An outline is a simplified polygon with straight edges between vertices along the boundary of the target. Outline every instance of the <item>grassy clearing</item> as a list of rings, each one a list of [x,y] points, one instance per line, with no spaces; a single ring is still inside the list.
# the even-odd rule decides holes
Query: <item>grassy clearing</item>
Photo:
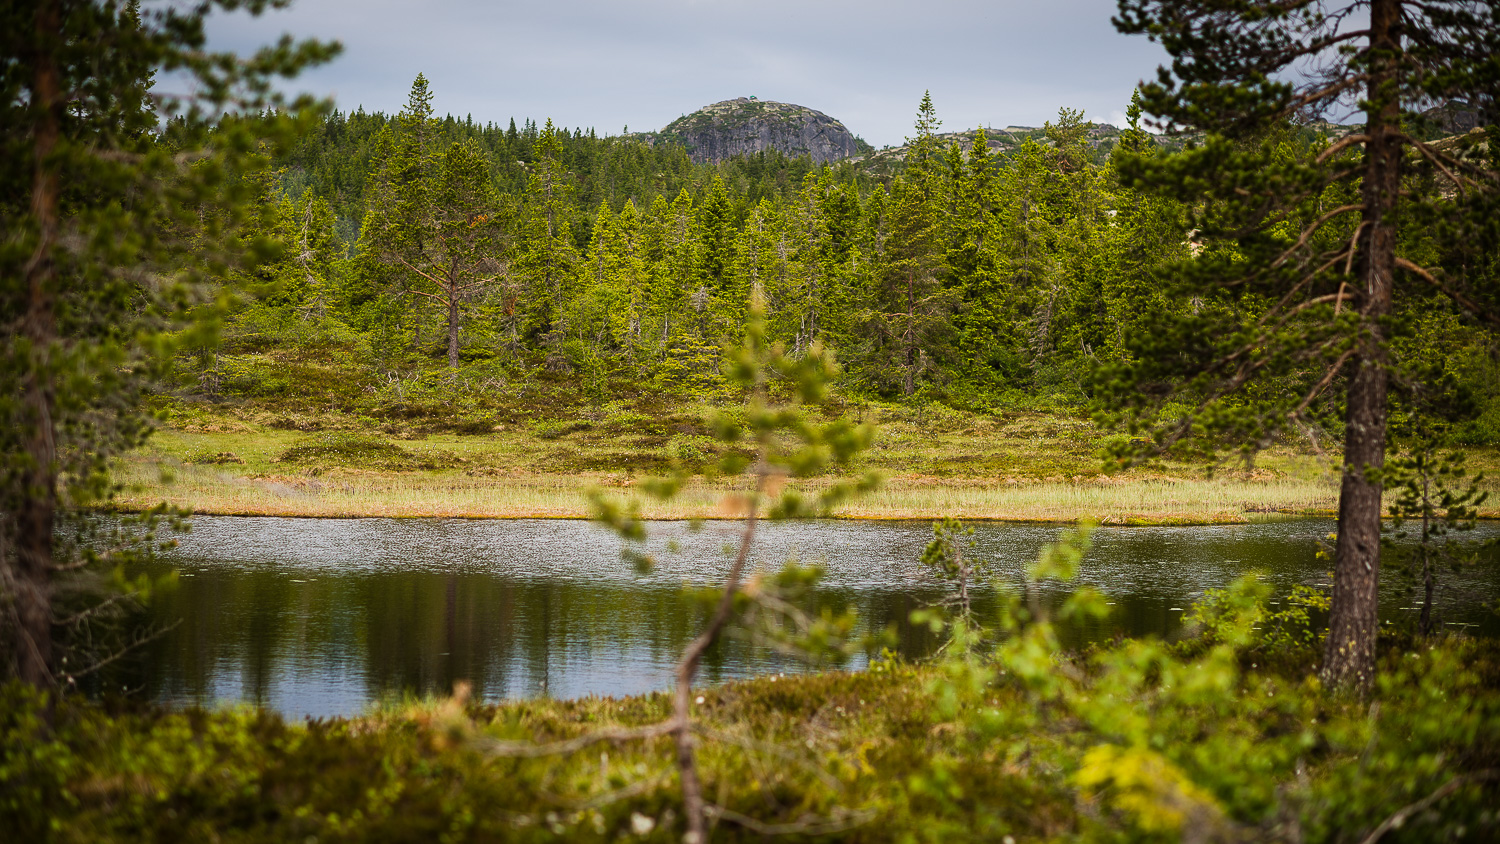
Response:
[[[164,407],[165,424],[146,449],[123,460],[119,477],[127,486],[117,504],[130,510],[166,501],[201,513],[333,517],[587,517],[586,490],[597,487],[627,489],[640,477],[679,467],[699,469],[721,453],[721,445],[707,436],[710,406],[689,404],[664,407],[619,403],[478,426],[472,435],[330,410],[296,413],[284,407],[176,402]],[[841,406],[837,412],[878,425],[878,438],[857,469],[876,469],[887,477],[885,488],[841,510],[837,516],[874,519],[924,519],[952,515],[967,519],[1070,522],[1086,517],[1114,524],[1236,523],[1282,514],[1327,514],[1337,505],[1336,472],[1328,461],[1290,443],[1262,454],[1254,471],[1221,471],[1208,478],[1202,465],[1161,462],[1121,472],[1107,472],[1101,454],[1111,435],[1072,415],[1023,412],[989,415],[866,404]],[[675,501],[646,505],[646,516],[663,519],[733,517],[735,484],[697,479]],[[1491,449],[1470,455],[1475,469],[1495,471],[1500,459]],[[1500,515],[1500,499],[1485,514]]]

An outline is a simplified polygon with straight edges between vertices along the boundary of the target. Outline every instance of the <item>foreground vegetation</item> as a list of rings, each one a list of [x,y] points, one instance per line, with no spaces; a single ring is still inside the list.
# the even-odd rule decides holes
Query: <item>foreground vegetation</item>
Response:
[[[870,672],[762,678],[704,690],[696,700],[699,760],[717,840],[760,840],[765,833],[794,833],[792,839],[859,841],[1209,840],[1360,841],[1379,830],[1383,841],[1484,840],[1497,834],[1496,770],[1500,765],[1500,648],[1493,640],[1384,641],[1378,683],[1368,699],[1327,695],[1312,675],[1313,648],[1222,635],[1210,620],[1199,636],[1176,645],[1132,641],[1084,655],[1048,657],[1018,646],[986,658],[971,653],[924,666],[879,661]],[[462,696],[385,707],[361,718],[293,723],[254,709],[173,711],[65,698],[55,702],[54,729],[44,731],[38,694],[13,684],[0,695],[0,824],[23,840],[86,841],[173,840],[679,840],[682,816],[669,739],[593,742],[611,730],[658,722],[670,713],[670,695],[481,703]],[[557,753],[568,740],[584,747]]]

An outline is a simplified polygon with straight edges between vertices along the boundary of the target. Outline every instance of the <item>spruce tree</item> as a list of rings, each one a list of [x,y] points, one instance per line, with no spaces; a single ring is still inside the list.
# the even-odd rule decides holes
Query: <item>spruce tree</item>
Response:
[[[1478,319],[1496,321],[1493,263],[1466,261],[1456,256],[1492,254],[1499,244],[1500,174],[1469,145],[1441,146],[1422,139],[1423,109],[1456,98],[1491,109],[1500,86],[1500,26],[1493,3],[1458,0],[1252,3],[1217,0],[1120,0],[1117,28],[1159,41],[1174,61],[1141,90],[1142,105],[1169,130],[1187,128],[1206,133],[1202,143],[1176,156],[1128,158],[1121,166],[1128,183],[1171,193],[1200,208],[1192,220],[1204,253],[1183,266],[1181,296],[1198,304],[1155,326],[1134,344],[1135,365],[1103,372],[1101,404],[1129,407],[1136,423],[1154,424],[1157,445],[1166,449],[1204,431],[1232,438],[1251,450],[1301,424],[1335,393],[1343,395],[1343,466],[1331,616],[1321,675],[1329,685],[1367,687],[1374,674],[1383,482],[1391,379],[1401,366],[1389,343],[1399,303],[1442,297]],[[1354,99],[1365,123],[1332,143],[1305,144],[1284,128],[1291,122],[1321,116]],[[1159,413],[1169,395],[1189,402],[1187,413]],[[1418,231],[1427,248],[1411,249]]]
[[[956,399],[971,406],[991,405],[997,393],[1014,374],[1011,363],[1013,346],[1005,304],[1005,282],[996,233],[999,200],[998,165],[988,146],[988,137],[981,127],[967,156],[956,163],[957,178],[952,191],[946,241],[945,269],[949,287],[962,299],[954,319],[955,344],[958,354],[956,373],[958,379]]]
[[[373,173],[367,192],[373,200],[361,231],[359,254],[365,275],[385,279],[415,303],[432,302],[440,311],[450,368],[459,366],[460,332],[466,304],[482,297],[484,289],[500,277],[505,213],[491,183],[489,158],[474,140],[452,143],[445,152],[436,150],[438,123],[431,116],[431,95],[424,77],[419,74],[412,87],[407,108],[400,114],[386,142],[390,150]]]
[[[563,132],[548,119],[534,145],[535,159],[528,168],[529,176],[524,199],[515,270],[527,287],[527,335],[534,340],[543,339],[561,328],[557,323],[571,293],[570,285],[577,257],[573,229],[575,183],[564,159]]]
[[[702,279],[713,291],[722,292],[726,289],[731,262],[731,246],[736,225],[733,205],[724,182],[719,174],[715,173],[706,194],[696,208],[696,229],[699,242],[697,251]]]

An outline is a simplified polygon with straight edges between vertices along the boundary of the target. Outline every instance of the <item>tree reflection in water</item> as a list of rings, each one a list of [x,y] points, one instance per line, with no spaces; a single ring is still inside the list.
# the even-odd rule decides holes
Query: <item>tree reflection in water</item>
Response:
[[[250,702],[294,715],[358,714],[374,700],[408,694],[447,694],[460,679],[486,700],[532,696],[627,695],[668,688],[681,647],[701,626],[707,612],[684,586],[712,583],[724,562],[719,545],[736,527],[728,522],[691,534],[684,525],[663,526],[658,571],[641,578],[621,558],[614,536],[588,523],[200,518],[178,553],[156,565],[176,565],[184,576],[151,610],[158,622],[182,622],[100,682],[104,688],[141,687],[154,699],[176,703]],[[1067,632],[1073,645],[1122,633],[1173,635],[1185,610],[1206,588],[1219,587],[1251,567],[1266,572],[1278,591],[1324,579],[1326,566],[1314,558],[1314,542],[1333,528],[1325,519],[1244,526],[1191,528],[1101,528],[1079,580],[1102,589],[1115,604],[1113,619]],[[825,562],[829,571],[821,595],[831,605],[849,602],[869,629],[895,628],[900,655],[914,658],[929,654],[936,643],[926,628],[908,624],[910,611],[938,598],[941,588],[924,574],[916,559],[932,532],[928,522],[872,523],[813,521],[764,524],[759,556],[768,565],[791,555]],[[1438,603],[1447,621],[1475,625],[1474,631],[1497,636],[1500,626],[1483,605],[1500,595],[1495,567],[1490,565],[1446,579]],[[1055,526],[979,524],[975,538],[1001,579],[1014,576],[1056,532]],[[732,638],[716,646],[702,668],[706,682],[802,668],[765,649]],[[1407,614],[1399,587],[1387,585],[1382,617],[1398,620]],[[682,551],[670,554],[665,544],[675,538]],[[982,616],[992,603],[980,599],[975,607]],[[859,656],[848,667],[859,670],[867,660]]]

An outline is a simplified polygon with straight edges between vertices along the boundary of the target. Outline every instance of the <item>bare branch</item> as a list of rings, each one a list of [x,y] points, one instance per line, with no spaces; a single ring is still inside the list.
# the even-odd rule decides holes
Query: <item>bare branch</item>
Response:
[[[760,835],[789,835],[793,834],[816,835],[829,835],[845,831],[873,820],[877,816],[873,810],[851,812],[846,816],[827,817],[812,815],[803,815],[796,822],[781,824],[768,824],[726,808],[713,804],[707,804],[704,810],[723,820],[734,823]]]
[[[1500,316],[1493,311],[1482,306],[1460,292],[1449,287],[1435,277],[1427,270],[1405,258],[1397,257],[1395,262],[1397,266],[1414,274],[1433,286],[1480,320],[1495,325],[1500,325]]]
[[[481,747],[490,755],[516,758],[535,758],[573,753],[595,744],[606,742],[621,742],[645,740],[671,734],[677,730],[676,718],[654,724],[638,727],[596,731],[568,740],[544,744],[516,741],[489,740],[480,742]]]
[[[1311,237],[1325,225],[1341,214],[1362,209],[1362,204],[1347,204],[1333,209],[1321,216],[1305,227],[1303,231],[1295,243],[1282,252],[1270,265],[1273,269],[1282,265],[1297,250],[1304,246]]]
[[[1472,180],[1465,180],[1454,174],[1445,164],[1437,153],[1429,145],[1412,140],[1412,146],[1416,149],[1444,174],[1455,186],[1461,198],[1467,198],[1467,193],[1465,187],[1465,181],[1472,183]]]
[[[674,699],[674,718],[678,766],[688,830],[685,840],[690,840],[692,844],[706,844],[705,807],[701,784],[697,775],[691,724],[691,692],[693,679],[702,656],[716,640],[732,614],[734,598],[738,591],[753,540],[757,521],[759,500],[764,495],[770,470],[763,453],[756,470],[756,489],[751,497],[744,530],[736,557],[726,580],[725,590],[709,622],[701,634],[686,647],[678,666]]]
[[[74,682],[79,678],[94,673],[111,664],[118,661],[131,653],[135,650],[163,636],[182,624],[182,619],[178,620],[169,625],[152,631],[144,635],[137,635],[132,641],[105,658],[94,662],[80,670],[64,673],[70,683]]]
[[[442,288],[446,286],[446,282],[426,272],[417,268],[400,256],[392,253],[391,257],[411,271],[425,278],[439,287]]]
[[[1460,775],[1453,778],[1426,797],[1402,808],[1385,820],[1363,840],[1360,844],[1373,844],[1389,831],[1402,825],[1408,817],[1426,809],[1463,786],[1470,783],[1500,777],[1500,769],[1486,769],[1479,771]]]
[[[1362,133],[1357,133],[1345,136],[1334,143],[1330,147],[1315,158],[1316,163],[1321,164],[1350,145],[1363,143],[1369,140],[1369,136]]]
[[[1302,413],[1332,381],[1347,362],[1354,354],[1356,350],[1351,348],[1338,358],[1329,368],[1322,379],[1307,393],[1299,404],[1288,416],[1294,419],[1299,418]]]

